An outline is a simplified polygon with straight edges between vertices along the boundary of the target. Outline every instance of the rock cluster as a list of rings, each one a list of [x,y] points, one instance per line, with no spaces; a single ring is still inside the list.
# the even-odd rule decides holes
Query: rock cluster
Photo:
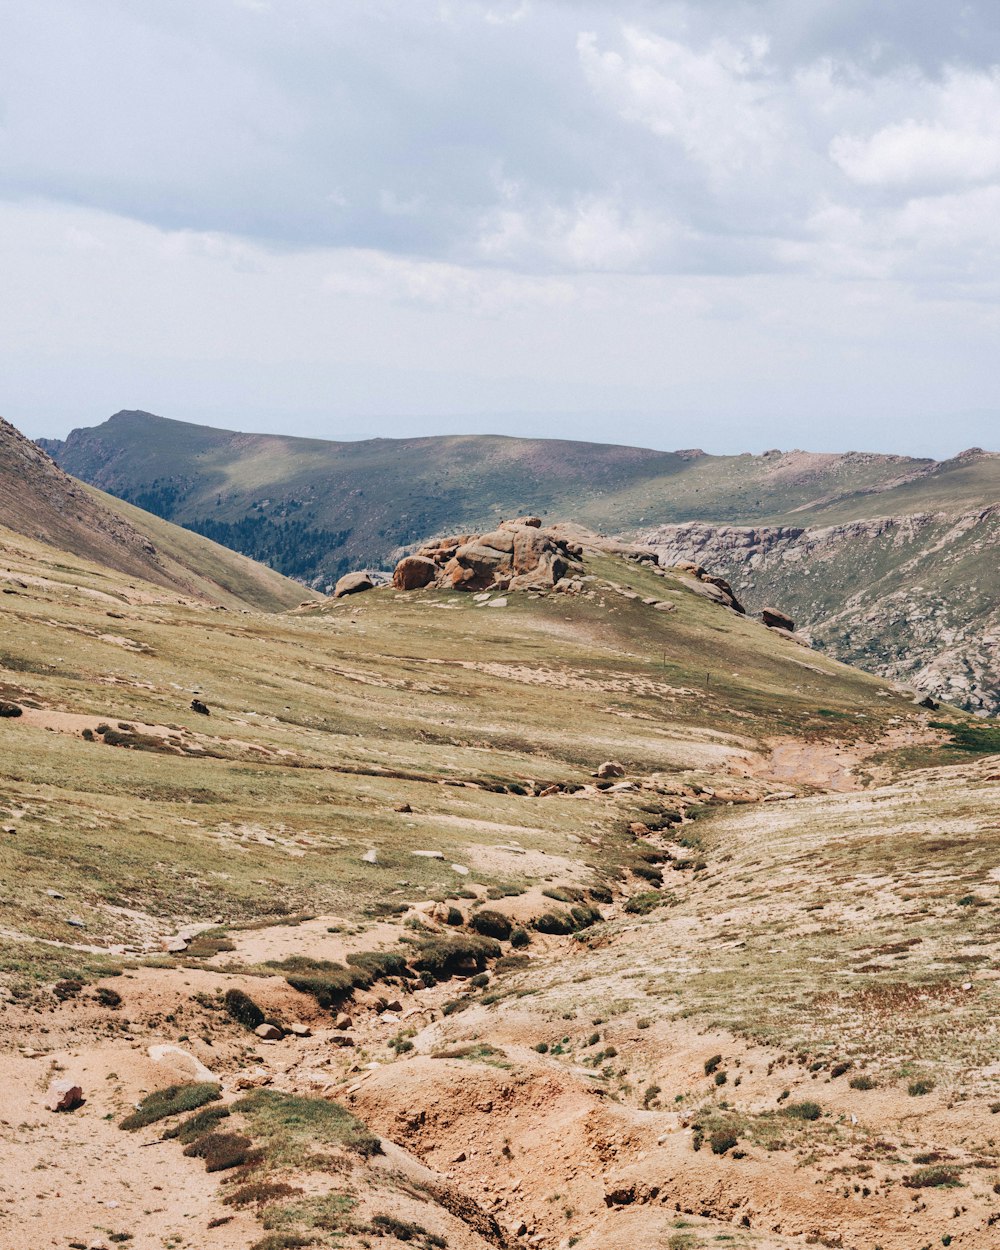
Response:
[[[409,591],[433,585],[443,588],[471,591],[544,589],[553,587],[564,578],[582,574],[582,547],[552,530],[543,529],[539,517],[524,517],[502,523],[495,530],[485,534],[453,536],[425,545],[414,555],[406,557],[397,564],[392,582],[397,590]]]
[[[741,615],[745,615],[745,608],[738,600],[729,582],[718,576],[711,574],[702,566],[690,561],[682,561],[677,564],[678,569],[697,583],[692,588],[698,593],[734,610]]]

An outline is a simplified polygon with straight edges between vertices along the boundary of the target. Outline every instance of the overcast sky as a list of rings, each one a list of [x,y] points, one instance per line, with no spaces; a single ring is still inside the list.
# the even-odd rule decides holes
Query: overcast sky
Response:
[[[209,424],[340,438],[489,431],[737,452],[779,446],[950,455],[973,443],[1000,448],[1000,6],[993,0],[645,0],[0,0],[0,412],[32,435],[57,435],[130,407]]]

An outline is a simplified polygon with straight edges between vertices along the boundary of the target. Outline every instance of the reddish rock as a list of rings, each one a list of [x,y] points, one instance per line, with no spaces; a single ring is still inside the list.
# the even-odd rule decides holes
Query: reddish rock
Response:
[[[435,580],[438,572],[438,567],[433,560],[423,556],[409,556],[400,561],[396,566],[393,575],[393,584],[396,589],[404,591],[410,591],[425,587]]]
[[[795,628],[795,622],[786,615],[774,609],[765,608],[762,612],[762,620],[765,625],[771,628],[777,628],[790,632],[794,632]]]
[[[46,1097],[46,1105],[49,1110],[55,1112],[72,1111],[83,1103],[84,1099],[81,1086],[70,1080],[62,1079],[52,1081],[49,1086]]]

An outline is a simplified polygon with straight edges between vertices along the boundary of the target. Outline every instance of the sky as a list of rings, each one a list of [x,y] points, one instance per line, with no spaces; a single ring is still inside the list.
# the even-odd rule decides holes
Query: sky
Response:
[[[59,436],[130,407],[215,426],[342,439],[489,432],[736,452],[795,447],[948,456],[974,444],[1000,450],[1000,9],[995,0],[613,0],[0,0],[0,412],[31,436]]]

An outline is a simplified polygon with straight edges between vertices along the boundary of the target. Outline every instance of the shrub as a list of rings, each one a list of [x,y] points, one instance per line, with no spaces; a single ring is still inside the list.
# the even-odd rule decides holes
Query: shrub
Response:
[[[166,1130],[163,1134],[164,1139],[178,1139],[183,1143],[189,1142],[215,1128],[221,1120],[226,1118],[231,1114],[226,1106],[210,1106],[196,1113],[180,1123]]]
[[[612,890],[606,886],[594,885],[589,888],[588,893],[590,898],[595,902],[607,905],[612,903],[614,898]]]
[[[714,1082],[716,1086],[721,1086],[727,1082],[727,1073],[723,1070],[717,1070],[714,1075]]]
[[[232,988],[226,991],[224,998],[225,1008],[229,1015],[249,1030],[254,1030],[265,1021],[265,1014],[249,995],[237,988]]]
[[[582,904],[571,907],[570,912],[576,931],[580,931],[602,921],[601,913],[594,907],[586,904]]]
[[[556,935],[567,935],[573,933],[574,927],[572,918],[565,912],[558,911],[544,913],[532,921],[533,928],[542,933]]]
[[[831,1078],[835,1079],[847,1072],[851,1066],[851,1062],[840,1062],[832,1066],[830,1072]]]
[[[118,992],[108,987],[101,986],[96,989],[95,994],[96,998],[100,1005],[113,1009],[119,1007],[122,1002],[122,997]]]
[[[284,1182],[256,1181],[241,1187],[223,1199],[224,1204],[241,1207],[251,1205],[262,1206],[279,1199],[302,1193],[301,1189],[291,1186]]]
[[[414,967],[423,972],[428,972],[438,980],[446,979],[469,964],[481,971],[488,959],[500,956],[502,949],[496,940],[477,934],[426,938],[418,944],[416,956],[413,961]]]
[[[372,1227],[381,1235],[389,1235],[400,1241],[407,1242],[417,1238],[424,1238],[428,1236],[427,1231],[423,1226],[413,1222],[403,1220],[391,1215],[380,1214],[372,1217],[371,1222]]]
[[[935,1165],[927,1167],[920,1168],[911,1175],[904,1178],[903,1185],[910,1188],[941,1187],[957,1187],[960,1183],[960,1174],[957,1168],[944,1165]]]
[[[660,1085],[652,1084],[645,1089],[643,1097],[643,1106],[647,1109],[662,1091]]]
[[[542,890],[543,896],[559,902],[567,903],[580,902],[584,897],[584,891],[576,887],[566,886],[557,886],[555,887],[549,887]]]
[[[936,1084],[934,1080],[930,1079],[920,1079],[909,1084],[907,1092],[911,1096],[922,1096],[928,1094],[934,1089]]]
[[[464,922],[463,914],[459,908],[453,905],[449,905],[447,915],[445,919],[445,923],[450,926],[455,927],[461,926]]]
[[[644,891],[630,897],[624,904],[624,909],[628,914],[646,915],[665,902],[664,896],[655,891]]]
[[[252,1143],[251,1139],[236,1133],[210,1132],[187,1145],[183,1152],[186,1156],[204,1158],[207,1172],[215,1172],[238,1166],[246,1162]]]
[[[367,969],[359,966],[350,969],[338,963],[301,956],[293,956],[280,961],[269,961],[268,966],[284,973],[286,981],[295,990],[312,995],[323,1009],[337,1008],[352,995],[355,988],[368,988],[375,979]]]
[[[534,1047],[535,1051],[541,1054],[546,1054],[549,1050],[549,1045],[543,1041],[538,1043]]]
[[[75,979],[65,979],[55,983],[53,987],[53,992],[57,999],[64,1001],[70,998],[76,997],[83,988],[83,982]]]
[[[511,955],[503,956],[497,960],[494,966],[494,971],[498,973],[517,971],[530,966],[531,962],[530,957],[523,955]]]
[[[491,909],[484,909],[472,914],[469,925],[478,933],[484,936],[500,940],[508,940],[511,935],[513,927],[509,918],[502,913]]]
[[[520,949],[529,945],[531,940],[527,931],[522,927],[518,926],[513,929],[510,936],[510,942],[512,947]]]
[[[313,1244],[312,1240],[294,1234],[280,1233],[270,1233],[255,1243],[249,1250],[293,1250]]]
[[[347,965],[370,976],[373,981],[395,976],[403,976],[407,971],[407,961],[405,956],[399,952],[383,951],[362,951],[348,954],[346,958]]]
[[[722,1054],[716,1054],[704,1062],[704,1072],[706,1076],[711,1075],[719,1068],[723,1061]]]
[[[719,1129],[711,1133],[709,1139],[709,1143],[713,1154],[722,1155],[737,1145],[738,1139],[734,1134],[727,1130],[723,1129]]]
[[[131,1131],[171,1116],[194,1110],[206,1103],[217,1100],[221,1097],[220,1086],[214,1082],[198,1082],[170,1086],[147,1095],[138,1105],[135,1111],[121,1121],[120,1128]]]
[[[470,986],[477,988],[483,988],[489,984],[490,980],[489,973],[483,972],[472,977],[469,982]]]
[[[787,1103],[782,1109],[782,1114],[787,1117],[807,1121],[816,1121],[822,1116],[822,1110],[817,1103],[809,1101]]]
[[[652,866],[644,862],[632,864],[631,869],[634,874],[647,881],[658,886],[662,884],[663,877],[662,872],[662,868]]]
[[[866,1075],[859,1075],[850,1079],[849,1084],[850,1088],[857,1090],[864,1091],[873,1089],[877,1087],[877,1083],[870,1077]]]

